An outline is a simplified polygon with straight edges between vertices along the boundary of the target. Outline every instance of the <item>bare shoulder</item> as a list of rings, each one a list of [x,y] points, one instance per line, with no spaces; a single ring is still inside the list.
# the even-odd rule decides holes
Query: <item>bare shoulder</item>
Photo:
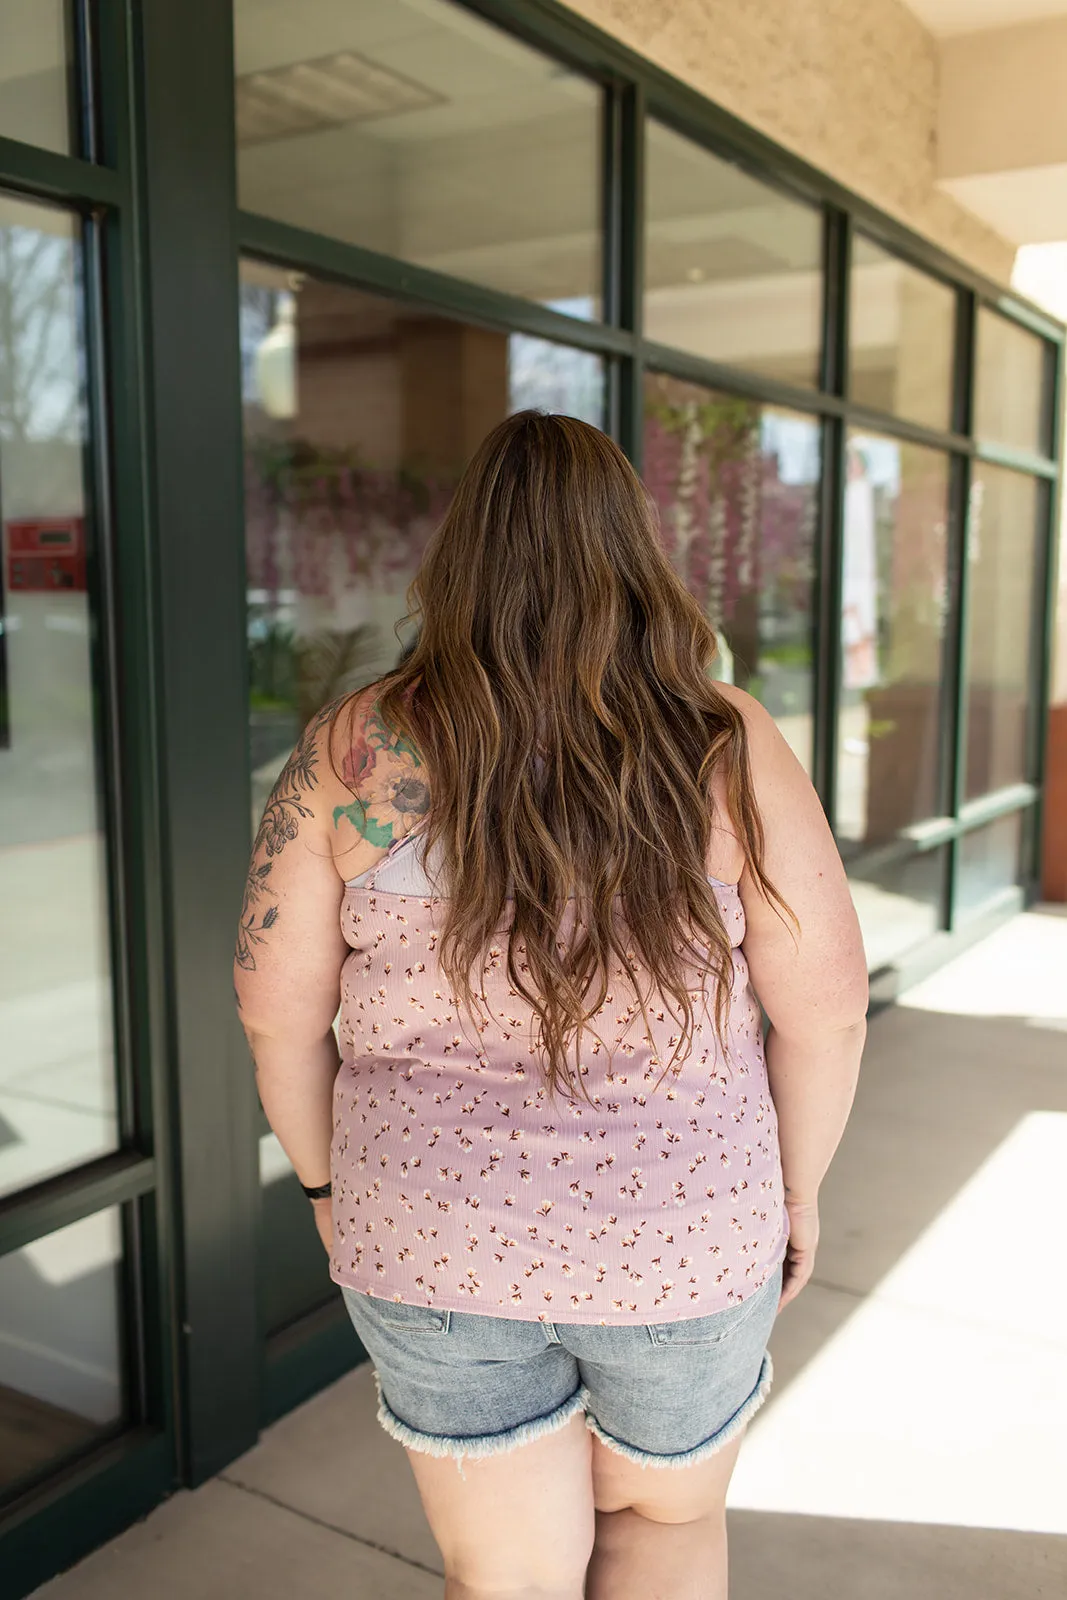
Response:
[[[247,879],[235,955],[241,1003],[253,1004],[253,989],[261,991],[254,1003],[264,1013],[264,993],[283,994],[286,972],[306,971],[308,950],[328,950],[330,964],[338,954],[340,881],[369,869],[428,809],[428,792],[418,755],[380,716],[374,689],[328,703],[310,720],[275,782],[257,833]]]
[[[773,718],[758,700],[747,692],[731,684],[717,683],[715,687],[726,701],[740,713],[744,721],[754,778],[757,766],[762,772],[786,760],[792,753]],[[793,756],[793,763],[803,772]]]
[[[744,724],[752,796],[765,828],[773,829],[776,813],[786,817],[797,805],[803,810],[813,805],[822,813],[806,772],[780,731],[774,719],[756,699],[745,691],[728,684],[716,684],[720,694],[741,716]]]
[[[738,883],[745,867],[745,852],[730,810],[728,775],[725,767],[721,762],[711,776],[711,790],[713,817],[709,844],[708,871],[712,877],[727,883]],[[768,737],[760,721],[770,722],[771,731],[776,731],[773,723],[756,700],[743,691],[731,685],[717,683],[715,687],[729,704],[740,712],[745,722],[750,767],[755,785],[756,767],[761,771],[766,764],[761,744]]]
[[[819,801],[807,773],[767,710],[748,693],[731,685],[718,685],[723,697],[741,713],[745,726],[753,797],[765,831],[768,852],[775,857],[816,847],[820,856],[829,850],[836,859],[836,851]]]
[[[389,847],[415,827],[429,809],[429,791],[421,757],[409,740],[385,723],[379,709],[375,688],[371,686],[335,708],[323,740],[325,764],[330,774],[330,824],[335,862],[346,878],[367,870]]]

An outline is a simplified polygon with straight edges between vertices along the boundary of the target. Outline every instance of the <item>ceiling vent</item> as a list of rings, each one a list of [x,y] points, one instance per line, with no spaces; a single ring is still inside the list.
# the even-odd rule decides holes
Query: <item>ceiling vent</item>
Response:
[[[295,63],[243,76],[236,81],[236,129],[239,146],[273,141],[444,103],[442,97],[420,85],[350,50],[310,61]]]

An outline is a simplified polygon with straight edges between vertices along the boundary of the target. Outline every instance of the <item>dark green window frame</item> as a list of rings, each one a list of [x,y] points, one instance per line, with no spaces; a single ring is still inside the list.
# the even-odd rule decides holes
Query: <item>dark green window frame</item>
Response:
[[[585,321],[253,214],[240,213],[239,232],[242,253],[392,297],[413,300],[488,327],[551,339],[602,355],[608,372],[609,428],[640,469],[642,376],[646,370],[660,371],[728,393],[809,415],[823,425],[824,473],[817,543],[815,646],[815,785],[833,823],[844,446],[850,426],[941,451],[950,461],[951,613],[945,661],[949,726],[944,729],[940,812],[898,848],[900,854],[950,845],[950,864],[939,925],[951,931],[957,842],[965,833],[1006,812],[1037,808],[1043,767],[1043,734],[1038,710],[1029,729],[1027,781],[965,805],[960,795],[960,756],[966,736],[962,706],[966,612],[966,521],[973,461],[1010,467],[1056,487],[1057,459],[978,442],[970,433],[976,309],[985,304],[1046,340],[1049,410],[1056,417],[1062,383],[1063,329],[1041,311],[991,283],[631,52],[546,0],[452,0],[589,75],[605,92],[603,197],[604,321]],[[820,207],[824,221],[824,278],[821,379],[818,391],[759,378],[735,368],[644,339],[642,328],[643,129],[652,117],[782,194]],[[934,429],[852,401],[848,391],[848,315],[852,240],[856,229],[904,262],[936,278],[952,290],[957,307],[951,428]],[[1038,829],[1030,829],[1025,876],[1030,887],[1037,883]],[[1050,493],[1040,581],[1049,573],[1055,496]],[[1034,686],[1043,685],[1044,655],[1034,662]],[[1046,652],[1048,618],[1034,653]]]
[[[80,269],[87,414],[86,481],[98,752],[108,856],[115,1057],[121,1143],[119,1151],[11,1194],[0,1201],[0,1252],[4,1255],[108,1207],[119,1206],[123,1241],[122,1283],[125,1410],[129,1422],[0,1502],[0,1564],[15,1593],[24,1593],[156,1504],[175,1482],[174,1315],[174,1242],[170,1208],[160,1203],[169,1179],[165,1078],[166,928],[157,888],[161,846],[155,806],[155,712],[151,692],[150,641],[133,620],[146,615],[139,387],[138,258],[133,142],[129,134],[131,38],[123,7],[112,0],[77,0],[70,15],[73,155],[61,155],[0,137],[0,190],[71,212],[81,223]]]
[[[977,443],[970,432],[976,307],[986,305],[1045,339],[1053,447],[1062,436],[1064,329],[551,0],[456,0],[604,85],[604,322],[594,324],[235,209],[231,8],[214,0],[73,0],[78,155],[60,155],[0,137],[0,188],[71,209],[83,218],[91,482],[103,756],[107,800],[123,1148],[115,1154],[0,1201],[0,1255],[110,1205],[122,1205],[127,1249],[134,1426],[0,1511],[0,1563],[22,1593],[150,1507],[177,1482],[197,1483],[255,1440],[260,1423],[311,1392],[356,1353],[337,1318],[317,1313],[279,1338],[266,1374],[259,1374],[253,1252],[259,1192],[255,1163],[256,1093],[230,1003],[228,948],[246,847],[248,792],[243,762],[245,690],[236,263],[240,251],[484,323],[602,353],[608,374],[609,427],[639,465],[643,374],[647,367],[812,416],[822,425],[824,457],[818,533],[815,716],[815,783],[832,819],[845,432],[852,424],[946,452],[952,464],[952,614],[947,663],[952,725],[942,780],[944,814],[924,825],[918,848],[950,847],[943,925],[949,935],[960,839],[1000,815],[1027,814],[1023,894],[1036,889],[1056,517],[1061,493],[1056,459]],[[766,381],[644,340],[642,329],[643,134],[653,116],[771,185],[822,208],[825,240],[821,383],[816,391]],[[1046,604],[1034,638],[1027,780],[964,805],[962,695],[967,612],[966,511],[975,461],[1011,468],[1047,484],[1038,585]],[[954,287],[958,306],[953,427],[941,433],[853,404],[847,391],[849,261],[854,230]],[[194,817],[210,792],[215,836],[205,867]],[[205,683],[218,686],[208,738],[202,737]],[[218,564],[202,593],[192,581],[197,562]],[[189,226],[191,197],[198,203],[195,262]],[[187,114],[188,84],[197,84],[196,127]],[[185,505],[182,490],[196,478],[197,498]],[[185,671],[195,641],[196,672]]]
[[[66,209],[82,219],[81,277],[88,437],[86,478],[100,758],[108,847],[121,1149],[110,1155],[0,1199],[0,1256],[108,1207],[121,1206],[127,1425],[0,1503],[0,1563],[9,1593],[23,1595],[146,1512],[178,1484],[202,1481],[255,1439],[260,1421],[254,1273],[254,1084],[233,1012],[229,980],[233,900],[224,872],[219,893],[197,905],[194,804],[210,791],[211,761],[218,762],[220,822],[217,850],[238,886],[247,840],[226,826],[246,782],[239,746],[228,773],[226,712],[199,768],[204,694],[184,681],[181,651],[208,629],[203,669],[231,682],[232,724],[244,722],[243,639],[227,651],[187,574],[216,558],[218,521],[233,535],[230,581],[221,573],[217,599],[241,596],[239,422],[237,355],[233,185],[225,180],[226,152],[232,152],[232,33],[228,9],[198,0],[198,19],[162,0],[71,0],[76,155],[60,155],[0,137],[0,190]],[[224,294],[200,293],[203,324],[191,340],[181,251],[189,232],[180,180],[191,172]],[[202,497],[220,508],[202,529],[174,488],[195,482],[206,435],[230,470],[206,473]],[[196,149],[177,88],[201,77],[205,57],[216,67],[200,147]],[[176,411],[199,418],[200,436],[175,424]],[[234,604],[229,632],[240,633],[241,609]],[[221,351],[222,383],[210,370]]]

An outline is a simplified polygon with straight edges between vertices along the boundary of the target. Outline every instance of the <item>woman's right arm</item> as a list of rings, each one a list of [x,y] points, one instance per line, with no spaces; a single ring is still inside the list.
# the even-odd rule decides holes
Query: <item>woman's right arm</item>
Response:
[[[745,717],[755,800],[765,829],[764,872],[794,914],[795,923],[766,898],[748,870],[739,883],[748,927],[744,943],[752,984],[770,1022],[766,1045],[768,1076],[777,1115],[790,1238],[780,1307],[796,1296],[811,1275],[818,1238],[818,1192],[842,1135],[852,1106],[866,1033],[868,978],[862,939],[843,864],[814,788],[771,718],[753,698],[735,689],[723,690]]]

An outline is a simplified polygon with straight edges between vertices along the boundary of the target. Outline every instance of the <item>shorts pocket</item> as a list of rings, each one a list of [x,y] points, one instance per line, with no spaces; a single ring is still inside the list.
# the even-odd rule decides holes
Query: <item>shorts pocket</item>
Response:
[[[428,1305],[424,1306],[394,1301],[345,1288],[344,1296],[358,1328],[359,1318],[365,1318],[375,1325],[401,1333],[415,1335],[443,1335],[449,1331],[452,1311]]]
[[[705,1316],[681,1319],[672,1322],[647,1325],[652,1343],[656,1345],[671,1345],[704,1346],[716,1345],[729,1338],[763,1308],[772,1294],[775,1304],[781,1291],[780,1273],[776,1269],[764,1284],[737,1303]]]

